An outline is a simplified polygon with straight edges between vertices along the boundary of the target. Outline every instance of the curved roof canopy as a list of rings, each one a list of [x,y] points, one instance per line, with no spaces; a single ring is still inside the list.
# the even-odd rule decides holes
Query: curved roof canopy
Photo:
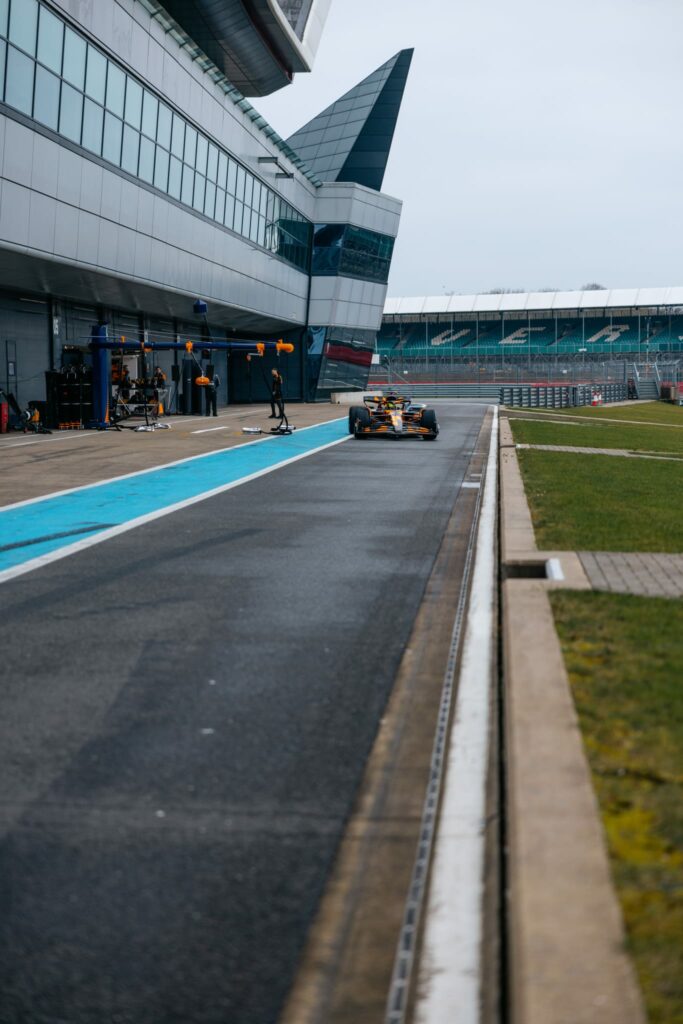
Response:
[[[163,7],[244,96],[266,96],[290,83],[294,73],[311,69],[331,0],[162,0]]]
[[[413,315],[478,313],[559,310],[580,310],[620,308],[678,306],[683,304],[683,287],[649,287],[637,289],[592,289],[581,291],[498,293],[387,298],[384,307],[384,315]]]

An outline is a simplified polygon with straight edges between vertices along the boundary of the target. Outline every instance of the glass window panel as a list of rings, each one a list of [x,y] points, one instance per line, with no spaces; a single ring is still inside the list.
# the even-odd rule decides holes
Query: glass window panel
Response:
[[[170,109],[160,102],[159,106],[157,126],[157,142],[166,149],[170,151],[171,145],[171,137],[172,113]]]
[[[9,0],[0,0],[0,34],[6,38],[7,33]]]
[[[214,183],[207,180],[206,185],[204,208],[204,212],[206,216],[213,218],[214,214],[216,195],[216,188]]]
[[[150,93],[145,90],[143,99],[142,122],[142,132],[152,139],[156,139],[157,129],[157,116],[159,105],[158,100]]]
[[[237,169],[237,174],[235,192],[235,196],[237,200],[242,201],[244,197],[245,178],[246,178],[244,167],[243,169],[240,165]]]
[[[258,214],[254,211],[252,211],[251,218],[251,225],[249,235],[250,239],[254,242],[258,242],[259,230],[259,218]]]
[[[154,186],[163,191],[167,190],[168,183],[169,155],[167,151],[157,145],[156,150],[156,155],[154,175]]]
[[[170,161],[168,191],[170,195],[179,200],[181,192],[182,168],[181,162],[176,157],[171,157]]]
[[[272,222],[273,218],[274,198],[274,194],[270,191],[268,191],[267,199],[266,218],[268,222]]]
[[[127,76],[125,104],[125,115],[124,120],[133,127],[139,130],[141,123],[142,99],[142,88],[136,81]]]
[[[228,163],[227,190],[233,197],[235,196],[237,167],[236,163],[230,159]]]
[[[80,144],[81,138],[83,98],[82,94],[67,84],[62,83],[59,128],[59,133],[72,141]]]
[[[218,157],[218,165],[217,184],[219,188],[224,189],[226,188],[227,173],[228,159],[226,154],[221,151]]]
[[[197,143],[197,131],[189,125],[186,124],[184,152],[183,158],[185,163],[192,167],[195,166]]]
[[[57,74],[61,74],[64,27],[63,22],[45,7],[41,7],[40,14],[38,40],[38,59],[45,65]]]
[[[239,233],[242,233],[243,220],[244,208],[242,203],[236,200],[234,209],[233,230]]]
[[[37,0],[19,0],[21,1],[12,3],[9,24],[9,40],[35,57],[36,45],[38,10]]]
[[[84,104],[82,146],[101,156],[102,149],[103,108],[86,97]]]
[[[36,71],[34,106],[33,116],[39,122],[56,131],[58,126],[60,79],[38,64]]]
[[[262,185],[261,192],[261,198],[259,207],[259,211],[262,217],[266,218],[268,198],[269,191],[265,185]]]
[[[232,229],[234,221],[235,201],[233,196],[227,193],[226,196],[224,219],[224,225]]]
[[[123,140],[121,164],[122,168],[131,174],[137,175],[138,169],[138,161],[140,138],[139,133],[133,128],[126,124],[123,131]]]
[[[184,148],[185,122],[174,113],[173,118],[171,149],[174,156],[182,160]]]
[[[8,49],[6,91],[5,101],[10,105],[30,116],[32,111],[34,68],[34,61],[10,45]]]
[[[218,161],[218,149],[213,144],[209,144],[208,152],[207,173],[207,178],[214,182],[216,182]]]
[[[126,76],[118,67],[111,62],[108,62],[107,82],[106,93],[106,107],[119,117],[123,117],[124,105],[125,83]]]
[[[0,40],[0,99],[4,99],[5,66],[6,60],[6,44],[4,40]]]
[[[86,40],[66,26],[64,44],[63,77],[77,88],[83,91],[85,79],[86,49]]]
[[[260,246],[265,246],[266,222],[264,216],[258,216],[258,224],[257,241]]]
[[[193,204],[194,208],[200,212],[203,212],[204,207],[206,178],[198,173],[197,173],[195,177],[194,195]]]
[[[181,193],[181,201],[189,206],[192,206],[194,191],[194,170],[187,165],[183,165],[183,177]]]
[[[202,175],[206,175],[206,168],[208,148],[208,142],[206,138],[200,135],[199,135],[197,144],[196,165],[195,163],[196,168]]]
[[[216,192],[215,218],[218,222],[223,223],[225,214],[225,207],[226,195],[224,189],[217,189]]]
[[[104,104],[105,98],[107,67],[107,59],[94,47],[88,44],[87,57],[87,64],[85,90],[86,94],[99,103]]]
[[[154,162],[155,146],[153,142],[142,135],[140,142],[139,165],[138,173],[139,177],[151,184],[153,183],[154,173]]]
[[[253,209],[257,211],[260,209],[261,187],[261,183],[255,179],[254,181],[252,198],[251,203]]]
[[[121,155],[122,127],[122,122],[110,113],[106,111],[104,125],[103,148],[102,156],[107,160],[119,166]]]

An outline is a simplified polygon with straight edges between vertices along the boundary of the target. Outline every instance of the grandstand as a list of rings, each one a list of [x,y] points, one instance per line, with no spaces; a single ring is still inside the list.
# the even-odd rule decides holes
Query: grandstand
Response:
[[[426,378],[432,371],[443,380],[445,371],[450,367],[455,381],[472,364],[489,371],[492,365],[518,368],[563,363],[683,363],[683,287],[555,292],[517,293],[387,299],[377,345],[381,364],[402,373],[413,371]]]

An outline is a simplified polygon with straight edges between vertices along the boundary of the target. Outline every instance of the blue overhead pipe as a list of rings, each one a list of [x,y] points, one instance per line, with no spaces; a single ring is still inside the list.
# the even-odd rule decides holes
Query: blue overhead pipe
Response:
[[[109,426],[110,376],[110,366],[107,352],[114,349],[134,352],[148,350],[184,350],[192,354],[195,343],[179,341],[127,341],[107,337],[107,324],[93,328],[90,344],[93,358],[93,419],[90,425],[97,429],[105,429]],[[218,349],[223,350],[235,349],[262,352],[267,348],[275,348],[278,352],[282,351],[289,352],[293,351],[293,345],[279,341],[256,342],[252,341],[219,341],[209,340],[198,344],[202,350]]]

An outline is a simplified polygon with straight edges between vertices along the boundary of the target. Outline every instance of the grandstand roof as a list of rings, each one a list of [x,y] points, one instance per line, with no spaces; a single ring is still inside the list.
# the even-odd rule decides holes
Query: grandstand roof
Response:
[[[504,293],[488,294],[426,296],[385,299],[384,315],[492,312],[583,309],[593,309],[666,306],[683,306],[683,287],[644,288],[573,291]]]

